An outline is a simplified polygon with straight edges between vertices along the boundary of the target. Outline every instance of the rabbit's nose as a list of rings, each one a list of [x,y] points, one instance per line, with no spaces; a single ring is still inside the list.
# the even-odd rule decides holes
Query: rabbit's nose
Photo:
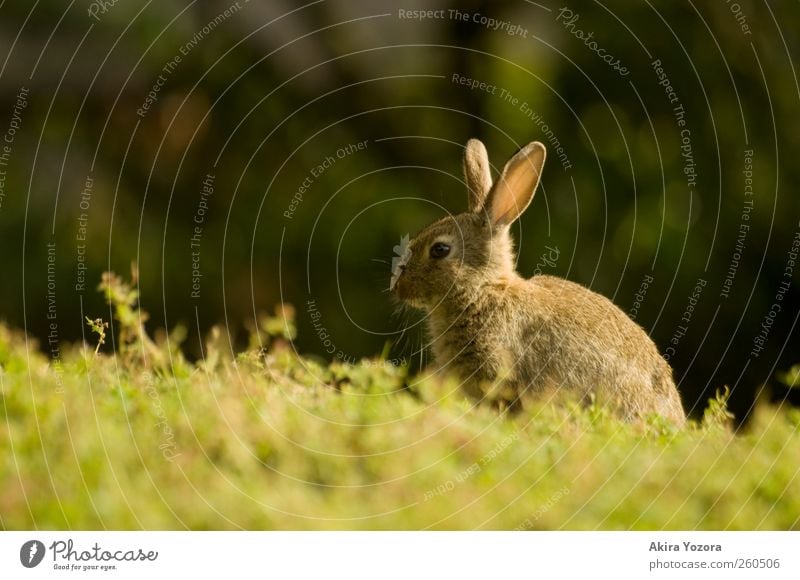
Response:
[[[397,264],[393,270],[392,275],[390,281],[389,290],[391,291],[396,290],[401,275],[405,269],[405,264]]]

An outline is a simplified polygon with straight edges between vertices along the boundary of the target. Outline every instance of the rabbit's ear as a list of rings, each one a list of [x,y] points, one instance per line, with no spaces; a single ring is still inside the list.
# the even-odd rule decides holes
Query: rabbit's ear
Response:
[[[515,155],[506,164],[500,177],[489,194],[486,205],[486,210],[493,225],[509,225],[520,216],[530,203],[538,186],[546,155],[546,150],[543,144],[539,142],[532,142],[524,147]]]
[[[485,146],[479,139],[470,139],[466,144],[463,161],[463,170],[468,189],[468,199],[469,211],[478,212],[482,209],[487,195],[492,186],[492,181],[488,156]]]

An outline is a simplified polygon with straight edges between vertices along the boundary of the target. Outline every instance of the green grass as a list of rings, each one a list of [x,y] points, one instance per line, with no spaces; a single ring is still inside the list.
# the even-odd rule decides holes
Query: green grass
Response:
[[[96,344],[64,348],[58,369],[21,336],[0,326],[0,527],[8,529],[519,529],[800,529],[800,411],[760,406],[747,432],[735,436],[727,427],[724,405],[712,400],[704,422],[677,431],[656,418],[643,425],[623,424],[598,407],[583,408],[565,401],[540,401],[510,419],[487,407],[471,405],[459,392],[456,381],[431,376],[412,379],[413,389],[404,388],[403,370],[374,361],[330,366],[299,356],[288,347],[292,329],[271,319],[263,325],[274,337],[261,355],[254,349],[231,359],[217,333],[206,346],[206,361],[195,366],[185,361],[177,350],[129,332],[116,357],[94,352]]]

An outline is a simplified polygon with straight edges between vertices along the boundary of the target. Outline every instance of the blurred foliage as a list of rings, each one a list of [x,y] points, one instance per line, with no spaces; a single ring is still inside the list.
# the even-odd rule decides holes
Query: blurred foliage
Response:
[[[779,373],[779,379],[783,384],[789,388],[797,389],[800,385],[800,364],[794,366],[786,372]]]
[[[799,397],[773,378],[774,371],[798,361],[796,270],[784,276],[800,213],[800,166],[793,162],[800,135],[793,127],[800,97],[794,58],[798,56],[797,4],[738,2],[749,35],[727,3],[630,3],[620,7],[581,0],[568,6],[580,18],[568,25],[560,4],[505,1],[424,2],[424,8],[459,8],[469,18],[400,19],[398,10],[422,7],[423,2],[349,2],[334,0],[302,5],[286,2],[118,2],[93,19],[87,12],[91,2],[11,1],[0,5],[0,45],[7,57],[0,71],[0,136],[12,117],[20,87],[31,89],[10,157],[0,213],[0,244],[6,264],[0,286],[0,318],[45,340],[54,321],[59,342],[83,338],[85,314],[101,315],[103,304],[87,282],[110,268],[123,272],[131,261],[139,263],[138,299],[153,316],[148,328],[188,328],[184,348],[190,360],[203,356],[201,341],[216,326],[216,340],[231,352],[244,346],[263,313],[277,303],[295,304],[298,351],[349,362],[380,353],[389,341],[393,356],[419,364],[420,325],[399,336],[403,325],[386,293],[393,245],[444,213],[464,210],[465,194],[460,175],[461,145],[472,135],[484,139],[497,168],[522,144],[537,138],[551,147],[541,191],[516,229],[521,273],[532,274],[547,246],[559,248],[559,262],[545,270],[591,286],[629,311],[645,276],[654,276],[636,316],[670,358],[687,407],[700,417],[705,401],[726,384],[731,386],[730,407],[740,419],[747,413],[760,386],[770,382],[774,399]],[[748,231],[728,297],[721,296],[743,221],[745,150],[753,149],[754,202]],[[688,188],[681,129],[652,62],[659,60],[682,107],[689,130],[698,186]],[[783,281],[791,282],[761,352],[753,355],[754,344]],[[625,78],[601,60],[574,32],[581,29],[631,71]],[[48,319],[48,242],[55,242],[55,320]],[[523,28],[524,36],[475,22],[474,13]],[[498,87],[494,93],[453,82],[454,73]],[[698,279],[707,283],[685,321]],[[569,161],[568,170],[559,159],[552,139],[557,139]]]
[[[728,427],[724,399],[713,400],[702,424],[692,422],[680,431],[656,417],[637,425],[621,423],[599,406],[585,408],[567,400],[543,401],[508,419],[486,406],[472,407],[459,392],[457,382],[426,374],[409,382],[401,369],[380,359],[326,365],[297,355],[284,343],[233,357],[209,341],[206,358],[196,366],[174,355],[169,369],[153,369],[141,359],[127,361],[80,346],[65,348],[58,372],[45,356],[26,349],[23,337],[0,325],[0,406],[3,416],[0,446],[12,452],[0,455],[0,527],[4,529],[529,529],[800,529],[800,480],[795,476],[800,448],[800,410],[759,405],[747,431],[735,437]]]

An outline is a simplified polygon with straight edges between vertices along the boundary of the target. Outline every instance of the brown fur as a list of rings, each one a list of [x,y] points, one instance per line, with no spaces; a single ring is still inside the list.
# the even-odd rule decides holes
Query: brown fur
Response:
[[[566,389],[583,400],[591,394],[617,410],[626,420],[635,420],[654,412],[680,425],[686,420],[671,370],[647,334],[608,299],[568,280],[538,275],[527,281],[515,272],[513,246],[508,227],[530,203],[539,180],[545,156],[542,144],[530,143],[508,162],[497,183],[480,198],[480,194],[491,181],[487,160],[481,159],[482,144],[472,139],[466,148],[465,171],[472,211],[440,220],[427,227],[409,244],[410,253],[397,275],[393,290],[400,299],[428,311],[428,328],[436,362],[440,368],[452,370],[464,381],[464,389],[470,395],[482,398],[486,387],[501,380],[514,403],[525,395],[553,389]],[[447,258],[435,259],[428,254],[432,243],[445,242],[452,248]]]

